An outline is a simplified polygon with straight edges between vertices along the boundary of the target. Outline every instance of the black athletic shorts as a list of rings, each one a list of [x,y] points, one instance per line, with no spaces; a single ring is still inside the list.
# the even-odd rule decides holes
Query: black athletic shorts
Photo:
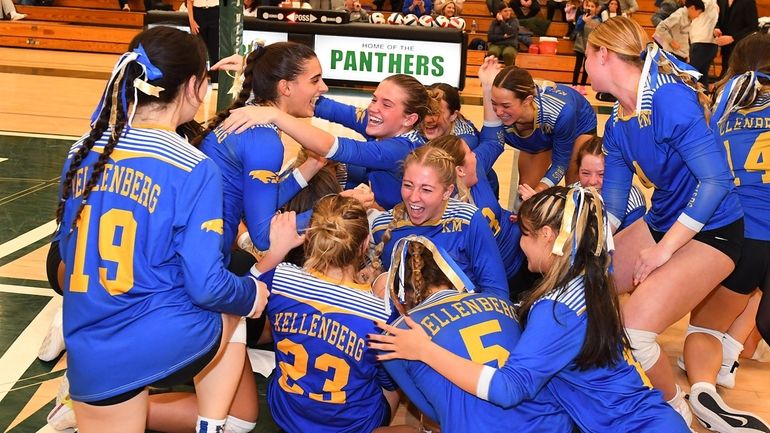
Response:
[[[740,258],[744,239],[744,226],[743,217],[733,222],[718,228],[710,230],[701,231],[696,234],[693,239],[713,247],[726,255],[737,265]],[[653,229],[648,225],[649,230],[656,243],[660,242],[665,233]]]
[[[727,288],[737,293],[747,295],[752,293],[757,287],[764,291],[770,284],[770,241],[756,240],[747,238],[744,241],[740,258],[734,270],[721,284]]]
[[[176,385],[184,384],[189,382],[209,364],[213,360],[221,345],[222,335],[221,330],[219,336],[211,350],[170,375],[151,384],[149,386],[161,388],[167,388]],[[142,392],[146,387],[144,386],[106,399],[84,403],[96,406],[109,406],[118,404],[129,400]]]

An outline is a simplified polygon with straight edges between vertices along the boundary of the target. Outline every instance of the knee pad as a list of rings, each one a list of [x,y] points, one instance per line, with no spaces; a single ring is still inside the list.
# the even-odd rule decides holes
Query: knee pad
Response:
[[[707,334],[712,336],[718,340],[721,344],[723,339],[725,335],[724,333],[717,330],[690,325],[689,325],[686,333],[686,337],[692,334],[699,333]]]
[[[628,328],[624,328],[630,341],[632,352],[635,358],[645,371],[649,370],[657,361],[660,355],[661,350],[656,340],[658,334],[653,332]]]
[[[241,317],[230,339],[229,343],[237,343],[246,344],[247,334],[246,318]]]

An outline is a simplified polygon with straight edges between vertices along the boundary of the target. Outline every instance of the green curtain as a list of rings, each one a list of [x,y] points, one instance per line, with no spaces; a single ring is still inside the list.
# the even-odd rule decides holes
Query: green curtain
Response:
[[[220,59],[227,57],[237,52],[244,54],[242,49],[243,25],[243,0],[220,0],[220,12],[219,53]],[[228,73],[221,71],[219,74],[219,88],[217,102],[217,110],[220,111],[228,107],[231,103],[234,96],[230,93],[233,83],[232,73]]]

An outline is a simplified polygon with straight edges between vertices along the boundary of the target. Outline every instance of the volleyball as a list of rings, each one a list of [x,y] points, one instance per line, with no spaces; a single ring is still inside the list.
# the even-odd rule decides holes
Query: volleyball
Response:
[[[418,24],[418,18],[416,15],[412,14],[408,14],[403,16],[402,21],[401,23],[405,25],[410,25],[414,26]]]
[[[435,22],[434,26],[441,27],[447,27],[449,26],[449,22],[450,20],[446,16],[440,15],[436,17],[435,16],[434,24]]]
[[[380,12],[373,12],[369,17],[369,22],[373,24],[385,24],[386,20],[384,16],[385,15]]]
[[[450,19],[449,17],[449,22],[448,26],[456,28],[462,31],[466,28],[466,23],[464,19],[459,17],[451,17]]]
[[[430,15],[422,15],[418,20],[419,25],[426,27],[433,27],[435,26],[435,22],[432,16]]]
[[[401,14],[396,12],[395,12],[391,14],[390,15],[387,20],[388,24],[396,25],[401,24],[402,20],[403,19]]]

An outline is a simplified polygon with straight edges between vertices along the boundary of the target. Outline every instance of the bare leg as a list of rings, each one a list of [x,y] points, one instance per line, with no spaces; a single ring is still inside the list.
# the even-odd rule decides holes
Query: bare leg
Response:
[[[146,389],[138,395],[122,403],[108,406],[96,406],[74,401],[73,406],[78,422],[78,431],[84,433],[101,433],[105,432],[118,433],[144,433],[147,414],[147,401],[148,393]]]
[[[550,150],[535,154],[524,152],[519,152],[518,171],[519,169],[519,184],[526,184],[534,188],[538,185],[551,164],[552,153]]]
[[[738,317],[729,328],[726,332],[739,342],[745,342],[744,345],[748,343],[751,336],[756,331],[755,322],[757,313],[762,294],[761,292],[755,291],[751,296],[747,305],[743,312]],[[756,340],[753,344],[753,350],[756,346]],[[752,353],[747,357],[750,357],[754,353],[752,349]],[[756,333],[758,337],[760,335]]]
[[[207,418],[218,420],[226,419],[240,380],[245,358],[245,343],[229,343],[232,334],[240,318],[228,315],[223,315],[223,327],[222,344],[219,352],[212,362],[200,373],[194,378],[198,404],[198,415]]]
[[[704,382],[716,384],[717,375],[721,367],[723,357],[722,340],[706,333],[698,332],[686,336],[684,347],[684,356],[688,379],[690,383]],[[692,311],[690,319],[691,325],[717,331],[724,333],[744,310],[749,299],[747,295],[738,294],[720,285],[716,290],[709,295],[705,300]]]

